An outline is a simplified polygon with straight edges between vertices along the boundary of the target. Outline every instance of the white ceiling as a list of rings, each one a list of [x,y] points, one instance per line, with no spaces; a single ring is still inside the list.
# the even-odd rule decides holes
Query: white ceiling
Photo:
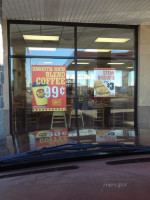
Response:
[[[31,20],[54,21],[73,22],[92,23],[118,24],[130,24],[134,25],[143,24],[150,24],[150,0],[2,0],[3,19],[4,18],[16,20]]]

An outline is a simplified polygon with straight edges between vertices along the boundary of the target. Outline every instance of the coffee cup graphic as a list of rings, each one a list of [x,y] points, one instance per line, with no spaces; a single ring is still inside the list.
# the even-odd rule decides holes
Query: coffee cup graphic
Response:
[[[41,106],[49,104],[48,103],[48,99],[46,98],[45,97],[44,89],[45,85],[44,86],[42,85],[36,85],[36,84],[35,82],[32,86],[33,95],[34,95],[36,103],[37,106]]]

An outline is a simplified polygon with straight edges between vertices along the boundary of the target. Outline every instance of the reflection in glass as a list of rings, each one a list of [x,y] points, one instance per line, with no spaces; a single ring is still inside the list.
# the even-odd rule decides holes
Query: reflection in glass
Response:
[[[73,57],[74,55],[74,27],[60,26],[49,25],[49,26],[45,25],[17,24],[11,24],[10,29],[10,39],[11,51],[11,55],[38,56],[62,56]]]
[[[78,135],[82,136],[82,142],[96,141],[96,135],[100,135],[100,141],[110,142],[106,139],[108,134],[112,130],[131,128],[131,130],[134,126],[134,98],[135,76],[135,68],[133,59],[134,57],[134,29],[89,27],[77,27],[77,54],[78,58],[77,63],[77,88],[75,86],[75,60],[71,58],[74,57],[74,27],[66,26],[19,24],[10,24],[10,53],[14,56],[23,54],[24,58],[15,58],[11,59],[11,78],[12,100],[13,122],[13,127],[14,133],[30,132],[68,128],[69,134],[72,134],[72,138],[77,140]],[[53,111],[45,112],[46,111],[32,112],[33,93],[32,72],[31,65],[58,66],[66,66],[66,111],[57,114]],[[81,129],[77,133],[75,107],[76,102],[77,108],[78,125]],[[25,56],[48,56],[48,59],[43,58],[39,59],[32,58],[30,59]],[[101,80],[101,77],[105,78],[109,76],[116,77],[110,81],[106,80]],[[115,136],[110,136],[114,142],[119,141],[115,133]],[[54,59],[55,55],[65,57],[62,59]],[[75,92],[77,90],[77,102],[75,101]],[[70,56],[70,59],[65,58]]]
[[[78,27],[77,31],[78,37],[77,36],[78,48],[78,56],[81,57],[123,57],[121,58],[130,57],[134,57],[134,30],[130,29],[105,28],[86,27],[84,27]]]
[[[130,127],[134,127],[134,78],[135,74],[133,61],[129,60],[118,60],[114,62],[111,60],[101,60],[83,59],[82,62],[85,63],[90,63],[88,64],[82,64],[82,65],[78,63],[78,108],[79,112],[83,115],[84,126],[93,128],[97,129],[98,128],[123,127],[121,128]],[[109,64],[113,62],[113,65]],[[82,126],[81,122],[79,126]]]
[[[72,130],[64,129],[52,129],[36,131],[31,132],[23,134],[17,134],[14,136],[7,136],[0,140],[0,157],[2,157],[15,154],[15,149],[17,150],[16,152],[19,153],[28,151],[33,150],[40,149],[44,147],[52,147],[56,145],[71,144],[79,142],[84,144],[91,143],[97,144],[110,143],[118,143],[131,144],[136,144],[135,135],[136,137],[136,131],[138,130],[130,129],[91,129],[86,128],[82,129],[79,129],[79,138],[77,135],[77,131],[76,129]],[[148,139],[147,135],[149,134],[149,130],[147,130],[141,129],[143,130],[139,130],[140,138],[140,144],[143,145],[148,145]],[[15,140],[15,147],[13,141],[13,140]]]
[[[75,81],[74,66],[72,69],[69,67],[73,60],[63,59],[25,59],[15,58],[17,59],[12,59],[12,88],[13,99],[12,103],[13,111],[13,125],[14,133],[24,132],[49,129],[51,126],[53,129],[58,128],[68,128],[66,127],[72,128],[73,126],[69,127],[70,115],[71,111],[74,110],[75,85]],[[32,87],[32,82],[31,67],[32,65],[39,66],[43,65],[46,66],[59,66],[61,69],[61,66],[66,66],[66,81],[65,85],[66,95],[66,111],[60,112],[48,111],[40,110],[42,111],[33,112],[33,93],[34,91]],[[73,122],[75,125],[75,118]],[[54,92],[56,91],[51,91]]]
[[[45,147],[50,147],[69,143],[68,129],[59,129],[55,130],[51,130],[37,131],[34,132],[29,134],[30,144],[30,148],[31,150],[36,149],[42,148]]]

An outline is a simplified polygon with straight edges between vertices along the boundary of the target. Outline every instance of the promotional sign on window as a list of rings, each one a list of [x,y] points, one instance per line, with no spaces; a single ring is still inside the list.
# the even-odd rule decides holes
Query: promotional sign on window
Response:
[[[45,147],[50,147],[59,145],[64,144],[69,142],[68,131],[67,129],[61,129],[59,130],[52,130],[42,131],[38,131],[34,132],[35,142],[36,149],[42,148]]]
[[[31,70],[32,68],[32,110],[36,112],[39,111],[65,111],[66,109],[66,66],[36,65],[32,65]]]
[[[115,68],[95,68],[94,71],[94,97],[114,97],[115,95]]]

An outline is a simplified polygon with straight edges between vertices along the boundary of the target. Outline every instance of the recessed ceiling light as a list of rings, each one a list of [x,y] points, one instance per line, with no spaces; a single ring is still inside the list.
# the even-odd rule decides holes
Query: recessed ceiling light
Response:
[[[117,43],[124,43],[130,40],[129,38],[100,38],[100,37],[96,39],[95,42],[111,42],[114,43],[112,42]]]
[[[112,50],[108,49],[86,49],[85,52],[110,52]]]
[[[124,63],[106,63],[109,65],[122,65],[126,63]]]
[[[125,68],[132,69],[133,69],[133,67],[127,67]]]
[[[56,51],[56,48],[49,48],[35,47],[29,47],[27,48],[31,51]]]
[[[86,64],[90,64],[87,62],[77,62],[77,64],[81,64],[85,65]],[[75,62],[72,62],[72,64],[75,64]]]
[[[58,41],[59,40],[59,36],[49,36],[35,35],[23,35],[23,38],[26,40],[45,40],[49,41],[47,40],[54,41]]]

